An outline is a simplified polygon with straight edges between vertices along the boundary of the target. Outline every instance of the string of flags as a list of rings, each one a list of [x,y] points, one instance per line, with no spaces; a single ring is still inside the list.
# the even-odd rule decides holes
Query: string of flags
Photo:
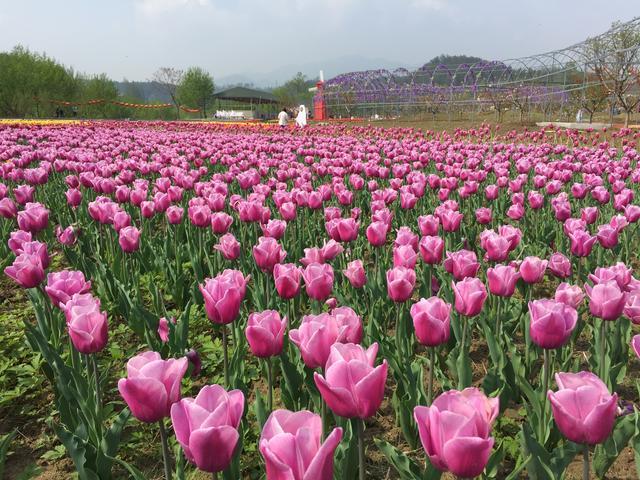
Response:
[[[47,100],[53,104],[67,106],[91,106],[101,104],[111,104],[131,108],[153,109],[168,108],[172,108],[175,106],[169,103],[153,104],[143,104],[126,102],[113,100],[94,99],[83,102],[74,102],[58,100]],[[183,111],[190,113],[195,113],[200,112],[200,108],[189,108],[182,105],[178,107]]]

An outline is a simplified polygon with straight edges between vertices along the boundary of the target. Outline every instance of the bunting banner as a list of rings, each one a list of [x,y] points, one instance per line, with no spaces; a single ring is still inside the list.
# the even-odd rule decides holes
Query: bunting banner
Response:
[[[111,100],[97,99],[93,99],[83,102],[74,102],[58,100],[48,100],[49,103],[66,106],[91,106],[101,104],[111,104],[131,108],[151,109],[172,108],[175,106],[169,103],[153,104],[142,104]],[[200,112],[200,108],[190,108],[183,106],[178,107],[183,111],[190,113],[196,113]]]

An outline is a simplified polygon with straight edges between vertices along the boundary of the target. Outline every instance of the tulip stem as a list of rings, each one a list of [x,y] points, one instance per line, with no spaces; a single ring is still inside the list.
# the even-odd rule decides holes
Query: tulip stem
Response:
[[[589,450],[588,444],[584,444],[583,447],[583,480],[589,480],[590,476]]]
[[[402,303],[396,304],[397,309],[397,313],[395,329],[395,334],[397,353],[400,357],[400,358],[404,358],[403,349],[403,336],[404,332],[402,332],[403,328],[401,327],[402,319]]]
[[[357,418],[356,420],[358,440],[358,448],[359,470],[359,480],[365,480],[365,459],[364,436],[364,420]]]
[[[166,480],[171,480],[172,476],[171,477],[170,461],[169,450],[167,438],[167,434],[165,429],[163,419],[158,422],[159,424],[160,432],[162,447],[163,458],[165,477]]]
[[[97,363],[96,354],[92,354],[90,360],[95,381],[96,395],[96,404],[97,402],[96,408],[99,413],[102,406],[102,398],[100,384],[100,379],[98,371],[98,367]]]
[[[427,268],[428,281],[428,285],[427,298],[429,298],[433,296],[432,283],[432,277],[433,273],[432,272],[432,268],[433,268],[431,264],[429,264]]]
[[[272,361],[271,357],[266,357],[267,368],[268,390],[268,402],[267,404],[269,413],[271,413],[273,409],[273,382]]]
[[[225,323],[222,326],[222,332],[223,354],[223,366],[224,372],[225,386],[228,390],[230,387],[228,357],[228,350],[227,329]]]
[[[429,366],[428,388],[427,395],[427,404],[430,406],[432,402],[433,394],[433,381],[434,377],[435,355],[435,347],[430,347],[429,358],[430,365]]]
[[[549,386],[550,376],[550,351],[547,349],[543,349],[543,382],[541,412],[542,417],[539,423],[540,425],[540,432],[538,440],[541,445],[544,445],[545,441],[546,425],[547,421],[546,416],[547,406],[547,402],[546,397]]]
[[[326,433],[326,425],[327,407],[326,403],[322,397],[321,398],[320,400],[321,404],[321,438],[322,442],[324,442]]]
[[[600,365],[600,376],[602,380],[606,384],[610,383],[606,377],[606,367],[605,363],[606,343],[606,326],[607,328],[606,320],[602,319],[600,327],[600,350],[599,355]]]

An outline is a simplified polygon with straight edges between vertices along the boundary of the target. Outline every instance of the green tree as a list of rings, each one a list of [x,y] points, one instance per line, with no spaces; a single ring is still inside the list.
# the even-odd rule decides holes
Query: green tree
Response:
[[[317,80],[308,78],[299,71],[295,76],[286,82],[282,86],[276,87],[271,91],[281,105],[289,107],[293,107],[302,104],[304,104],[310,107],[311,101],[313,97],[313,93],[309,92],[309,88],[315,86]]]
[[[178,88],[177,95],[180,103],[193,108],[200,108],[204,119],[207,115],[207,109],[211,104],[213,100],[214,88],[215,88],[213,78],[209,73],[198,67],[191,67],[186,71]]]
[[[118,100],[119,96],[117,87],[114,81],[108,78],[106,74],[103,74],[81,79],[81,88],[80,101],[85,102],[93,100],[102,100],[105,102],[92,105],[81,106],[84,116],[92,118],[118,118],[125,117],[126,113],[122,107],[110,103],[113,101]]]
[[[76,97],[78,89],[78,80],[73,71],[43,54],[34,53],[23,47],[17,45],[12,51],[0,53],[0,114],[4,116],[22,117],[27,116],[42,116],[51,115],[55,107],[49,100],[73,101]]]

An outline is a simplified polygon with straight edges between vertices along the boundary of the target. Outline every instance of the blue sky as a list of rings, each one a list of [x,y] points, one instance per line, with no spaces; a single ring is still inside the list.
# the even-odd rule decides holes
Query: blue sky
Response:
[[[628,7],[636,2],[628,0],[317,0],[26,0],[0,0],[0,50],[8,50],[18,43],[37,51],[44,52],[84,73],[106,73],[115,79],[145,80],[160,66],[185,67],[199,65],[218,77],[251,72],[268,72],[286,66],[324,62],[344,56],[360,56],[418,66],[439,53],[464,53],[490,59],[512,58],[564,47],[607,29],[613,20],[628,20],[640,12]]]

